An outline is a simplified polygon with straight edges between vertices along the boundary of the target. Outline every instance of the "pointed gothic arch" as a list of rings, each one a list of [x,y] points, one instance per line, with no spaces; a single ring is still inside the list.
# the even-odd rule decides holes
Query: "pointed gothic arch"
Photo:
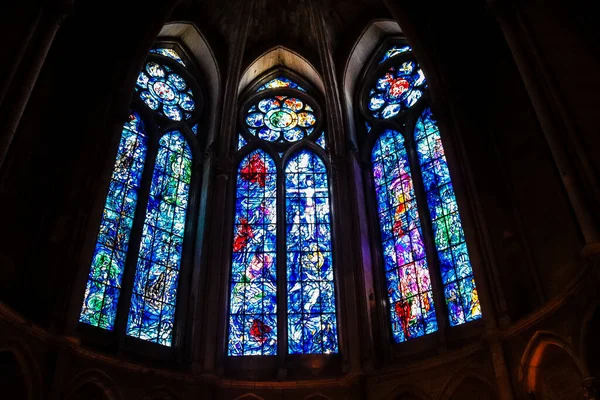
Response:
[[[337,318],[329,212],[329,173],[326,137],[326,123],[318,92],[311,83],[286,68],[275,68],[249,83],[242,97],[238,118],[239,132],[237,151],[234,157],[237,167],[234,227],[233,232],[229,310],[230,314],[227,352],[228,356],[290,354],[325,354],[338,352]],[[309,273],[310,262],[321,277],[306,284],[307,278],[298,274],[294,266],[305,265],[305,274]],[[295,232],[306,234],[302,242],[315,248],[299,249],[302,245]],[[253,298],[263,299],[254,306]],[[240,310],[246,310],[242,321]],[[265,313],[265,304],[271,312]]]
[[[521,358],[518,373],[518,380],[524,393],[534,393],[536,389],[539,368],[542,363],[544,355],[551,346],[559,348],[570,358],[576,367],[582,378],[590,376],[585,364],[581,360],[568,342],[560,336],[552,332],[539,330],[531,338],[526,347]]]
[[[24,342],[20,341],[14,341],[0,342],[0,355],[4,356],[7,363],[7,367],[11,369],[18,370],[17,374],[22,378],[22,387],[26,392],[26,398],[29,400],[37,400],[41,398],[42,392],[42,379],[38,364],[29,348]]]
[[[362,73],[362,82],[355,94],[356,107],[354,111],[358,120],[363,120],[364,126],[357,125],[356,139],[360,144],[360,154],[364,163],[372,167],[365,181],[376,196],[367,195],[367,204],[371,203],[369,214],[372,222],[381,228],[372,243],[374,263],[384,272],[376,272],[375,286],[380,296],[387,296],[387,310],[379,310],[383,318],[390,320],[384,340],[399,343],[436,332],[440,326],[444,329],[479,319],[482,313],[458,205],[437,123],[431,111],[431,98],[426,77],[409,44],[402,37],[391,37],[384,40],[372,54]]]
[[[84,392],[94,387],[98,389],[93,392],[101,392],[104,397],[102,400],[125,400],[118,386],[110,376],[104,372],[98,369],[89,369],[81,372],[72,379],[65,387],[63,391],[63,395],[66,400],[78,399],[80,391]]]
[[[129,121],[124,125],[101,220],[80,315],[81,329],[92,332],[94,328],[105,329],[115,336],[133,338],[169,347],[177,344],[177,331],[183,327],[187,297],[190,289],[189,279],[192,269],[193,250],[197,228],[193,222],[198,214],[201,186],[202,152],[212,128],[207,124],[206,111],[214,105],[204,86],[205,74],[218,78],[218,69],[210,67],[209,56],[203,66],[196,64],[192,51],[176,38],[160,38],[150,51],[136,82]],[[193,27],[176,25],[162,31],[178,34],[187,41],[200,40],[194,44],[196,53],[202,54],[202,42],[206,45]],[[136,343],[127,338],[127,343]]]
[[[316,68],[307,60],[299,54],[283,46],[275,46],[254,60],[243,72],[238,87],[238,93],[242,93],[254,81],[262,79],[269,71],[276,69],[286,69],[295,73],[302,77],[313,85],[321,94],[325,93],[325,87],[322,79]]]

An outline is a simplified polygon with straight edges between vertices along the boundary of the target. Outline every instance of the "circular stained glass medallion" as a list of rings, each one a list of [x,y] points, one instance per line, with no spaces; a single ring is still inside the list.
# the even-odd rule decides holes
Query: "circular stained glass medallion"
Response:
[[[378,77],[373,88],[371,89],[367,106],[373,117],[380,119],[387,119],[395,117],[402,111],[411,107],[417,102],[422,95],[426,83],[424,75],[416,62],[417,61],[409,60],[397,65],[391,66]]]
[[[270,142],[279,141],[295,142],[307,136],[312,132],[317,121],[313,108],[312,108],[302,100],[294,97],[284,96],[275,96],[260,100],[257,104],[253,105],[248,109],[245,120],[249,132],[253,135]]]
[[[144,70],[141,71],[136,82],[136,90],[144,103],[151,109],[172,120],[177,121],[187,120],[192,117],[192,113],[196,107],[196,100],[193,92],[184,78],[175,72],[168,66],[151,61],[146,63]]]

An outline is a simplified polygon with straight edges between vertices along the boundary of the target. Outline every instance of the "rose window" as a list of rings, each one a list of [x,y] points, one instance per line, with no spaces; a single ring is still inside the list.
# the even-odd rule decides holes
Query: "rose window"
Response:
[[[313,131],[317,120],[313,108],[304,101],[296,97],[282,96],[276,96],[263,99],[249,108],[246,116],[245,123],[249,133],[261,139],[272,142],[279,141],[296,142],[310,135]]]
[[[374,118],[381,119],[388,119],[396,116],[401,111],[411,108],[421,97],[426,86],[426,81],[423,72],[415,61],[410,60],[398,65],[391,66],[383,75],[378,77],[373,88],[369,91],[369,98],[368,109]]]
[[[196,107],[196,103],[193,92],[186,81],[181,75],[174,72],[172,68],[153,61],[148,61],[145,66],[138,76],[136,89],[144,103],[151,109],[174,121],[180,121],[190,119]]]

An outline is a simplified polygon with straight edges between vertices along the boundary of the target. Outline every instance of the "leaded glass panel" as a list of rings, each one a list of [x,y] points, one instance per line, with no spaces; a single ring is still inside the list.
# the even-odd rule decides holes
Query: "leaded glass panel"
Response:
[[[280,76],[269,81],[257,89],[257,92],[262,91],[267,89],[282,88],[288,88],[297,89],[306,92],[306,90],[290,79],[282,76]]]
[[[80,315],[80,322],[110,330],[113,329],[117,310],[117,306],[133,222],[147,150],[147,136],[140,116],[136,113],[131,113],[129,120],[123,127],[117,155],[109,187],[86,288],[84,300]]]
[[[255,150],[244,158],[239,165],[237,179],[236,202],[230,288],[230,302],[228,356],[254,355],[273,355],[277,353],[277,334],[276,255],[277,173],[275,163],[267,153],[261,150]]]
[[[438,127],[430,109],[426,109],[418,120],[415,130],[415,139],[418,157],[421,168],[434,235],[434,239],[440,263],[442,281],[444,285],[444,292],[449,314],[449,321],[451,326],[457,325],[481,318],[482,314],[461,220]]]
[[[323,161],[315,154],[304,149],[296,154],[288,163],[285,170],[286,204],[287,289],[288,295],[288,353],[293,354],[317,354],[338,352],[338,343],[331,233],[329,201],[329,188],[327,172]]]
[[[192,157],[190,148],[180,131],[173,131],[163,135],[159,142],[159,148],[154,169],[139,252],[127,327],[127,335],[168,346],[172,344],[172,336],[174,323],[178,284],[192,169]]]
[[[407,152],[402,134],[392,130],[385,130],[377,140],[372,152],[373,173],[377,202],[389,305],[393,337],[397,343],[437,331],[437,323],[430,277],[420,219]]]

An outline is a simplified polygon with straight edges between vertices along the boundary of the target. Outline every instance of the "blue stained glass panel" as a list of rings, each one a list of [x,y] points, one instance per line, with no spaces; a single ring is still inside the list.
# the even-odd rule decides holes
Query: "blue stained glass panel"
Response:
[[[379,62],[379,64],[381,64],[388,60],[388,59],[400,54],[412,51],[411,47],[407,45],[403,45],[405,46],[393,46],[389,49],[386,52],[382,58]]]
[[[287,287],[288,305],[288,350],[290,354],[321,354],[338,352],[338,341],[333,270],[328,180],[326,168],[322,160],[312,152],[304,150],[296,154],[288,163],[285,170],[286,204]]]
[[[163,135],[160,140],[152,180],[140,247],[127,326],[127,335],[171,347],[179,275],[192,168],[192,156],[190,148],[182,134],[176,130]]]
[[[237,150],[239,150],[245,146],[246,144],[247,146],[247,142],[241,134],[238,134],[238,141]]]
[[[420,221],[407,152],[402,134],[392,130],[385,130],[377,140],[372,151],[373,174],[377,200],[388,296],[393,337],[397,343],[434,332],[438,329],[429,272]]]
[[[132,113],[123,128],[116,160],[109,187],[91,266],[80,316],[80,322],[106,329],[113,330],[123,273],[137,201],[140,184],[147,151],[147,138],[142,121],[137,113]]]
[[[316,142],[319,146],[325,150],[326,150],[326,143],[325,132],[323,132],[319,138],[318,138]]]
[[[238,169],[236,196],[236,203],[230,287],[230,305],[228,341],[228,355],[233,356],[258,355],[275,355],[277,351],[276,241],[277,190],[276,185],[277,175],[275,161],[262,150],[255,150],[242,160]]]
[[[150,53],[153,53],[162,55],[170,58],[176,61],[180,64],[185,67],[186,66],[185,64],[179,55],[176,51],[172,49],[162,48],[156,48],[158,49],[154,49],[150,50]]]
[[[298,85],[297,83],[286,77],[281,76],[271,80],[258,88],[257,91],[258,92],[268,89],[279,88],[288,88],[297,89],[306,92],[306,90]]]
[[[426,109],[417,122],[415,130],[415,140],[419,161],[422,171],[428,206],[431,217],[435,243],[438,253],[445,296],[451,326],[458,325],[481,318],[482,314],[461,220],[437,123],[430,109]]]

